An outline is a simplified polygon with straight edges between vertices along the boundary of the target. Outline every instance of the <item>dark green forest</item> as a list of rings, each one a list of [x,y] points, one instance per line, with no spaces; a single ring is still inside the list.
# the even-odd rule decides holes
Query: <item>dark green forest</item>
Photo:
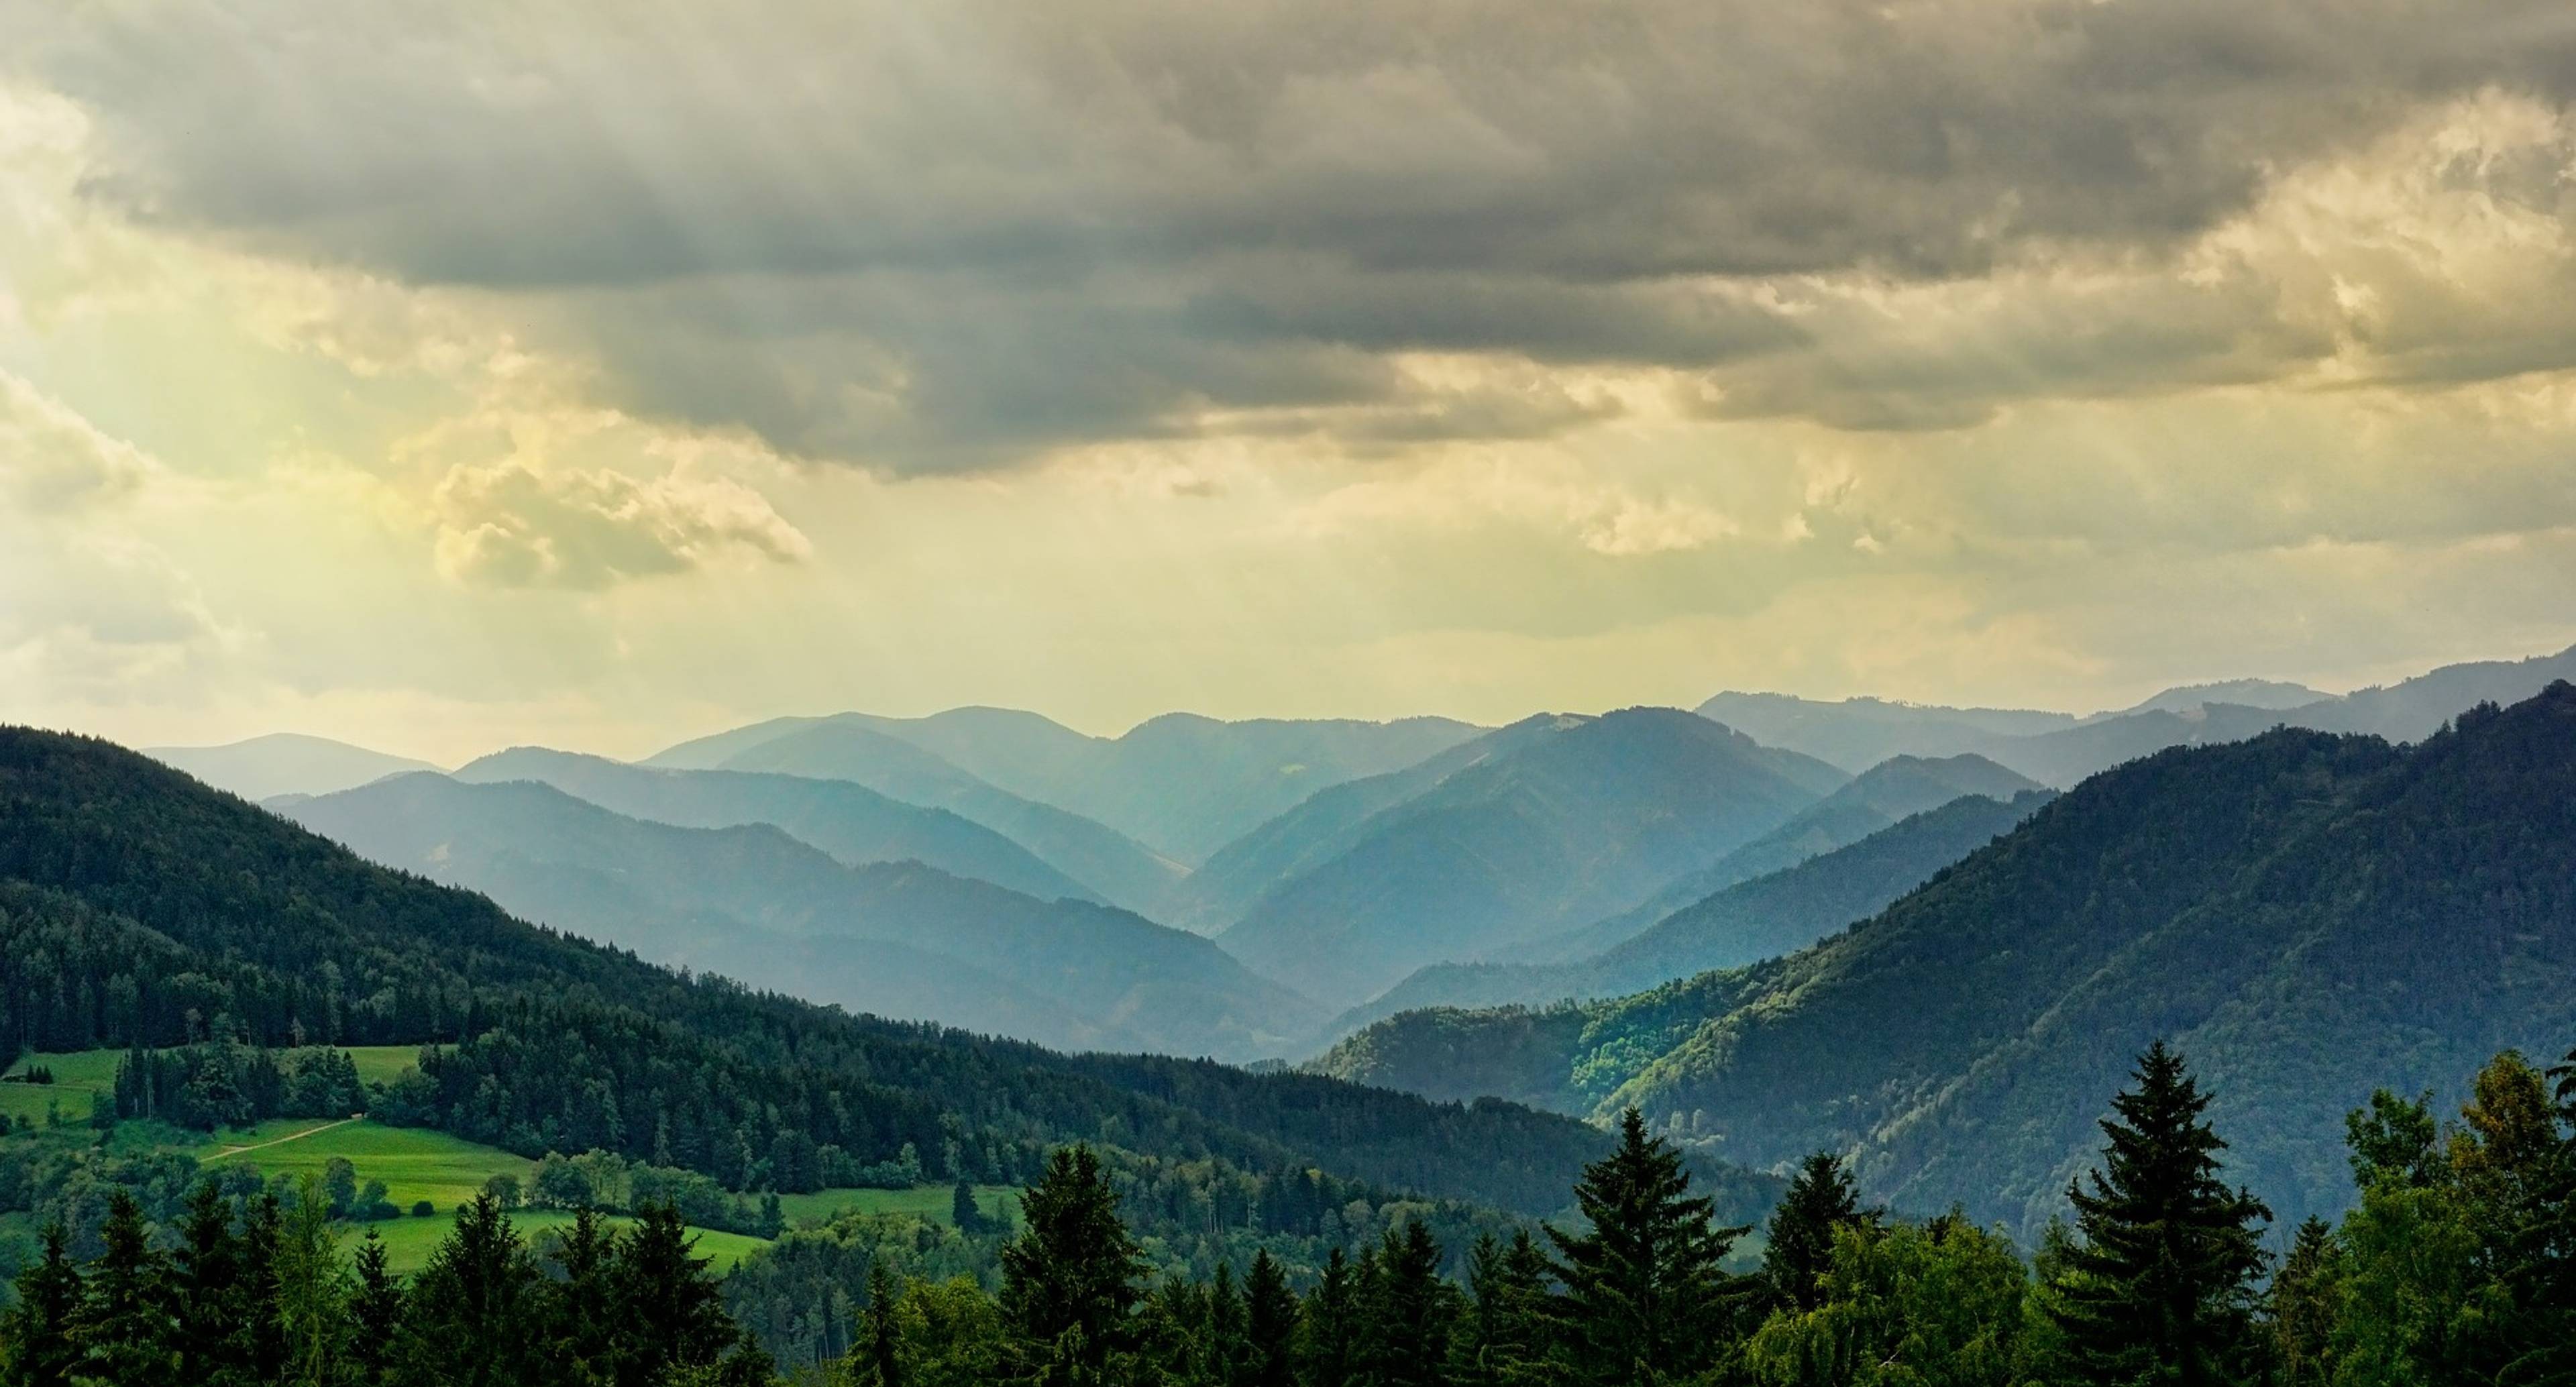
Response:
[[[2377,1084],[2457,1099],[2463,1078],[2500,1050],[2551,1050],[2576,1026],[2576,685],[2561,682],[2512,707],[2478,706],[2414,746],[2290,728],[2237,743],[2171,749],[2096,775],[1873,916],[1799,953],[1614,999],[1549,1009],[1416,1012],[1380,1023],[1340,1046],[1320,1068],[1433,1096],[1494,1093],[1602,1121],[1633,1105],[1662,1133],[1767,1169],[1820,1147],[1850,1153],[1865,1192],[1911,1210],[1960,1205],[2034,1239],[2093,1147],[2090,1113],[2139,1049],[2163,1036],[2201,1058],[2244,1179],[2289,1218],[2341,1215],[2355,1197],[2335,1152],[2342,1108]]]
[[[2576,1380],[2576,1058],[2545,1073],[2510,1051],[2476,1073],[2456,1119],[2384,1089],[2347,1115],[2345,1144],[2357,1205],[2336,1227],[2312,1218],[2283,1231],[2259,1198],[2225,1181],[2226,1142],[2182,1056],[2154,1044],[2101,1118],[2095,1161],[2066,1192],[2075,1217],[2051,1225],[2033,1256],[1955,1212],[1917,1221],[1867,1206],[1830,1152],[1808,1157],[1767,1221],[1761,1264],[1732,1270],[1727,1254],[1751,1227],[1723,1222],[1677,1152],[1633,1113],[1571,1188],[1574,1216],[1444,1241],[1429,1219],[1406,1219],[1311,1269],[1290,1269],[1263,1249],[1198,1276],[1154,1276],[1114,1175],[1089,1146],[1055,1148],[1023,1197],[1018,1231],[992,1239],[985,1266],[928,1268],[880,1251],[845,1269],[829,1351],[782,1360],[746,1327],[668,1205],[614,1231],[585,1209],[568,1228],[532,1244],[491,1194],[470,1204],[424,1271],[397,1280],[372,1234],[343,1256],[321,1180],[282,1191],[201,1181],[157,1221],[131,1191],[114,1192],[88,1255],[55,1223],[0,1319],[0,1387],[603,1387],[898,1387],[1004,1383],[1216,1387],[1499,1387],[1516,1384],[1839,1387],[1843,1384],[2562,1384]]]

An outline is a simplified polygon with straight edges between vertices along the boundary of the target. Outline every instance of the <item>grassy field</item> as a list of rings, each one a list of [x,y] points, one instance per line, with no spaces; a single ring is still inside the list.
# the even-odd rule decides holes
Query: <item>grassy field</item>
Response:
[[[901,1190],[849,1188],[828,1189],[810,1194],[781,1195],[781,1213],[789,1227],[820,1225],[841,1211],[855,1209],[865,1212],[918,1215],[943,1226],[952,1224],[953,1187],[943,1185]],[[1016,1219],[1020,1189],[1015,1186],[977,1186],[975,1197],[987,1218],[1006,1210]]]
[[[380,1179],[403,1218],[347,1228],[343,1242],[353,1247],[370,1227],[387,1243],[389,1265],[403,1273],[421,1268],[451,1225],[456,1207],[472,1199],[495,1174],[528,1178],[533,1164],[510,1153],[427,1129],[389,1127],[370,1120],[272,1119],[249,1129],[220,1131],[189,1149],[202,1167],[249,1162],[265,1177],[319,1175],[333,1158],[348,1158],[362,1182]],[[122,1051],[29,1055],[10,1071],[13,1075],[32,1065],[50,1068],[57,1079],[51,1086],[0,1082],[0,1120],[23,1114],[42,1127],[49,1102],[58,1104],[65,1124],[86,1124],[94,1101],[109,1101]],[[945,1226],[951,1222],[952,1190],[946,1185],[905,1190],[837,1189],[780,1198],[788,1226],[820,1224],[842,1210],[915,1215]],[[362,1079],[387,1083],[417,1063],[416,1047],[352,1047],[349,1051]],[[718,1270],[728,1270],[763,1241],[743,1235],[696,1228],[701,1254],[716,1257]],[[570,1213],[524,1210],[512,1217],[529,1239],[572,1221]],[[981,1186],[976,1197],[988,1216],[1007,1209],[1017,1216],[1017,1187]],[[431,1217],[410,1217],[413,1205],[428,1199],[437,1212]]]
[[[91,1117],[94,1103],[107,1101],[113,1092],[116,1073],[124,1052],[119,1050],[96,1050],[80,1052],[29,1055],[7,1071],[12,1078],[32,1067],[50,1068],[56,1077],[53,1085],[33,1085],[0,1081],[0,1122],[13,1122],[22,1114],[38,1125],[45,1121],[49,1103],[58,1104],[64,1123],[83,1124]],[[417,1064],[418,1048],[409,1046],[350,1047],[348,1051],[362,1079],[374,1083],[388,1083]]]
[[[51,1068],[56,1080],[49,1086],[0,1081],[0,1119],[13,1123],[22,1114],[39,1125],[45,1121],[49,1104],[58,1104],[63,1122],[75,1124],[88,1122],[95,1102],[111,1100],[122,1051],[103,1050],[73,1053],[28,1055],[6,1072],[12,1081],[32,1067]]]

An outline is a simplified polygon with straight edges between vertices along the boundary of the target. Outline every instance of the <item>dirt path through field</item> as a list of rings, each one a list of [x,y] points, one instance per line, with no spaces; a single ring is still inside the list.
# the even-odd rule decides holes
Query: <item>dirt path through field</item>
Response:
[[[299,1140],[362,1120],[359,1116],[327,1123],[288,1136],[256,1144],[228,1147],[218,1153],[213,1159],[222,1159]]]

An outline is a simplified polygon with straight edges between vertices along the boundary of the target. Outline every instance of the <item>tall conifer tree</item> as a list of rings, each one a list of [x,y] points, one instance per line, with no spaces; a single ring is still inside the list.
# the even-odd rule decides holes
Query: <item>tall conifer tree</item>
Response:
[[[1839,1158],[1828,1152],[1815,1152],[1802,1162],[1768,1224],[1763,1272],[1773,1303],[1802,1311],[1815,1309],[1823,1301],[1822,1278],[1831,1267],[1835,1229],[1864,1222],[1855,1189]]]
[[[2068,1190],[2079,1219],[2049,1306],[2068,1346],[2073,1378],[2087,1383],[2196,1386],[2241,1381],[2254,1370],[2259,1346],[2254,1319],[2255,1283],[2264,1266],[2256,1225],[2271,1217],[2261,1201],[2220,1181],[2218,1155],[2226,1146],[2202,1117],[2210,1099],[2198,1089],[2182,1058],[2159,1041],[2139,1060],[2132,1088],[2113,1098],[2114,1115],[2100,1123],[2107,1137],[2102,1168]]]
[[[151,1245],[139,1203],[121,1187],[113,1193],[101,1232],[102,1252],[87,1272],[83,1297],[72,1321],[74,1344],[80,1355],[74,1377],[89,1387],[168,1387],[176,1370],[175,1322],[169,1307],[166,1260]]]
[[[1132,1348],[1143,1263],[1139,1248],[1118,1216],[1116,1196],[1096,1155],[1086,1146],[1055,1150],[1043,1175],[1022,1197],[1023,1234],[1001,1251],[1001,1307],[1026,1372],[1043,1378],[1062,1370],[1097,1376],[1112,1356]]]
[[[1290,1387],[1294,1380],[1294,1343],[1299,1306],[1279,1265],[1265,1249],[1257,1252],[1245,1280],[1245,1348],[1237,1379],[1242,1387]]]
[[[1302,1306],[1298,1338],[1298,1355],[1305,1387],[1347,1387],[1357,1379],[1359,1364],[1359,1279],[1340,1247],[1332,1248],[1317,1282]]]
[[[20,1273],[15,1283],[17,1303],[0,1314],[0,1383],[8,1387],[69,1387],[80,1355],[72,1333],[83,1295],[82,1275],[68,1255],[68,1233],[58,1221],[45,1228],[39,1260]]]
[[[1587,1167],[1574,1192],[1590,1227],[1579,1234],[1547,1228],[1558,1254],[1552,1271],[1567,1290],[1561,1304],[1573,1381],[1610,1387],[1687,1377],[1709,1367],[1733,1335],[1733,1307],[1742,1290],[1720,1264],[1735,1240],[1748,1229],[1716,1226],[1713,1199],[1689,1195],[1690,1176],[1669,1144],[1647,1135],[1640,1114],[1632,1107],[1622,1118],[1619,1149]]]

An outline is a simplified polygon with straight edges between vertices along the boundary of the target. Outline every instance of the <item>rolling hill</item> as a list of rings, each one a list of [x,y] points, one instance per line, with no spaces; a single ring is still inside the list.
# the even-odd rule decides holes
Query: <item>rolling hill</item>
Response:
[[[1772,830],[1839,787],[1848,777],[1808,758],[1763,747],[1702,718],[1670,709],[1633,709],[1597,717],[1534,719],[1493,734],[1494,754],[1471,756],[1444,775],[1399,773],[1399,799],[1321,838],[1332,855],[1270,888],[1219,940],[1238,957],[1321,1000],[1349,1005],[1374,995],[1424,964],[1460,960],[1633,906],[1674,878]]]
[[[2282,729],[2244,742],[2169,750],[2093,778],[1873,918],[1800,954],[1619,999],[1545,1011],[1408,1012],[1350,1038],[1322,1064],[1328,1073],[1430,1093],[1511,1095],[1583,1113],[1631,1105],[1741,1161],[1768,1167],[1822,1147],[1852,1154],[1867,1192],[1915,1211],[1962,1203],[1974,1217],[2008,1219],[2027,1234],[2058,1209],[2067,1179],[2098,1145],[2098,1101],[2150,1039],[2172,1039],[2218,1096],[2211,1115],[2234,1144],[2230,1167],[2290,1221],[2349,1199],[2340,1118],[2376,1085],[2441,1088],[2507,1046],[2555,1056],[2576,1038],[2576,839],[2576,687],[2560,682],[2512,708],[2481,707],[2410,748],[2367,737]]]
[[[439,769],[431,764],[324,738],[294,733],[277,733],[214,746],[148,748],[144,753],[216,787],[255,801],[283,794],[324,794],[361,785],[388,775]]]
[[[954,876],[984,881],[1048,901],[1063,897],[1099,899],[1095,892],[1054,869],[1009,838],[953,813],[894,801],[853,782],[747,772],[663,770],[541,748],[520,747],[481,758],[454,771],[453,779],[474,784],[519,780],[542,783],[630,818],[685,827],[721,828],[766,822],[850,865],[913,860]]]
[[[1483,1008],[1607,997],[1637,992],[1711,970],[1736,967],[1794,952],[1871,915],[2011,829],[2054,796],[2052,791],[2027,791],[2008,802],[1971,794],[1895,823],[1855,843],[1774,873],[1734,884],[1683,908],[1601,952],[1565,964],[1451,963],[1420,969],[1388,992],[1336,1019],[1325,1035],[1330,1041],[1397,1013],[1434,1007]]]
[[[1116,1049],[1248,1059],[1271,1055],[1322,1019],[1314,1005],[1244,968],[1206,939],[1077,899],[1048,902],[909,862],[850,867],[768,823],[711,829],[642,822],[526,779],[475,785],[422,773],[285,806],[295,820],[375,861],[484,892],[515,913],[669,964],[725,974],[757,986],[890,1017],[926,1020],[1073,1049]]]

